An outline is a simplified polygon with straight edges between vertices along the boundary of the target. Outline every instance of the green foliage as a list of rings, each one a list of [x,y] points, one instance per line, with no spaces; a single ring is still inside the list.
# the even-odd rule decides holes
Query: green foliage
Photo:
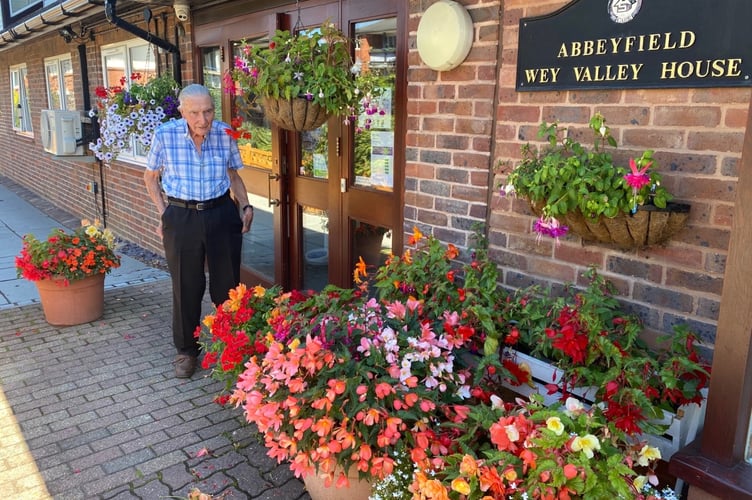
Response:
[[[573,401],[568,401],[566,406],[544,407],[535,396],[529,403],[513,404],[498,400],[491,405],[477,404],[470,407],[466,418],[461,424],[445,426],[461,428],[454,444],[460,451],[441,457],[441,466],[418,472],[412,487],[422,494],[435,493],[439,483],[449,496],[438,495],[430,498],[473,499],[488,498],[580,498],[587,499],[624,498],[645,498],[637,495],[636,466],[641,462],[647,469],[655,459],[655,450],[631,439],[605,416],[603,409],[597,406],[587,409]]]
[[[558,297],[536,286],[520,290],[508,297],[500,314],[501,321],[497,329],[502,343],[550,362],[561,371],[560,379],[550,382],[548,389],[566,394],[578,387],[595,387],[594,400],[604,402],[607,415],[617,421],[622,430],[632,434],[643,432],[662,432],[650,420],[663,417],[661,410],[674,411],[681,405],[702,402],[702,390],[709,385],[709,368],[699,357],[694,335],[684,326],[677,327],[671,337],[651,348],[641,339],[642,325],[637,317],[625,313],[615,294],[615,287],[592,267],[584,275],[589,284],[583,289],[568,285]]]
[[[236,94],[249,93],[256,96],[290,99],[301,97],[320,105],[333,115],[355,116],[363,98],[374,97],[380,90],[372,84],[372,79],[358,78],[352,73],[353,61],[350,54],[350,40],[332,24],[327,22],[317,29],[306,33],[292,33],[286,30],[277,30],[270,43],[263,45],[253,45],[244,41],[241,45],[242,56],[236,59],[231,75]]]
[[[652,168],[648,173],[650,182],[635,192],[623,177],[631,172],[629,168],[615,164],[611,154],[606,150],[606,146],[616,147],[616,143],[603,115],[595,114],[588,124],[593,133],[593,147],[589,149],[568,135],[562,138],[562,132],[557,124],[542,123],[539,128],[538,137],[545,140],[546,144],[537,148],[528,143],[522,147],[523,160],[507,177],[507,183],[517,195],[527,198],[536,210],[540,211],[544,216],[558,218],[565,214],[579,209],[585,216],[594,219],[600,216],[614,217],[620,213],[631,213],[636,205],[653,204],[662,209],[672,197],[660,184],[662,176]],[[654,167],[653,151],[647,149],[635,163],[641,169],[650,164]],[[504,188],[509,193],[511,188]]]

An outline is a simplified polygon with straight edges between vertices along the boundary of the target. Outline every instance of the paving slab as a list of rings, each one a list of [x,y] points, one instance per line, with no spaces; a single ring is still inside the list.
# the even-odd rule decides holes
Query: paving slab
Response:
[[[0,482],[3,498],[38,500],[87,500],[124,499],[153,500],[185,497],[196,486],[225,499],[252,499],[311,500],[301,483],[286,466],[270,460],[254,429],[244,423],[239,410],[219,407],[213,400],[224,384],[211,379],[206,371],[199,370],[191,379],[175,379],[172,361],[174,357],[170,329],[171,287],[168,273],[126,256],[120,269],[107,276],[105,283],[105,311],[99,321],[68,327],[56,327],[46,324],[34,284],[14,277],[12,258],[20,250],[22,235],[33,230],[45,236],[51,227],[66,227],[48,214],[61,212],[47,206],[19,186],[0,176],[0,442]],[[203,303],[203,314],[212,312],[207,298]]]

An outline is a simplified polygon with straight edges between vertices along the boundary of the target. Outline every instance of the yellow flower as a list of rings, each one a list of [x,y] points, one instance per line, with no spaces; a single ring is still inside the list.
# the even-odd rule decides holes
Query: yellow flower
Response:
[[[515,481],[517,480],[518,476],[516,470],[512,467],[508,467],[510,468],[505,469],[503,473],[502,474],[505,479],[510,482]]]
[[[203,320],[203,323],[206,327],[211,329],[212,326],[214,321],[215,317],[214,315],[206,315]]]
[[[642,490],[647,482],[647,477],[643,475],[642,475],[635,477],[633,484],[637,492],[643,491]]]
[[[550,417],[546,419],[546,424],[547,428],[553,432],[558,436],[562,434],[564,430],[564,426],[561,421],[558,417]]]
[[[300,339],[296,338],[289,344],[289,346],[290,350],[294,350],[298,348],[301,342]]]
[[[458,477],[451,482],[451,486],[452,490],[457,492],[463,495],[468,495],[470,492],[470,486],[465,479]]]
[[[659,449],[655,447],[652,447],[646,444],[642,448],[639,453],[638,464],[641,466],[647,466],[653,461],[661,459],[661,453]]]
[[[87,228],[86,226],[85,232],[88,236],[93,237],[97,235],[99,231],[98,230],[95,226],[91,225],[90,224]]]
[[[594,450],[600,450],[600,445],[599,441],[597,437],[591,434],[588,434],[582,437],[578,436],[572,441],[571,447],[574,452],[581,451],[585,454],[588,459],[592,458],[594,454]]]
[[[254,296],[260,298],[265,296],[266,290],[263,286],[259,285],[258,285],[253,288],[253,292]]]

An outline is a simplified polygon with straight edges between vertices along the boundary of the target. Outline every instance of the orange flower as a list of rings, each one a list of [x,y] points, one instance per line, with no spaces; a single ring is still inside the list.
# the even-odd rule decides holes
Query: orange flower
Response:
[[[450,243],[447,244],[447,249],[445,253],[446,258],[452,260],[458,257],[459,256],[459,252],[458,248],[454,245]]]
[[[414,226],[413,230],[413,234],[408,238],[408,244],[411,245],[417,245],[418,242],[424,237],[423,233],[419,230],[417,226]]]
[[[465,454],[462,459],[459,469],[461,473],[467,475],[471,476],[475,476],[478,472],[477,461],[472,456]]]
[[[360,284],[362,281],[361,276],[365,277],[367,275],[366,264],[362,257],[363,256],[359,256],[359,260],[356,264],[353,274],[353,279],[356,284]]]

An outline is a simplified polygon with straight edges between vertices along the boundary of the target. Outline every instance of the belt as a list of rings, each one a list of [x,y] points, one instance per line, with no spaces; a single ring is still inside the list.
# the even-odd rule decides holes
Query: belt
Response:
[[[184,200],[168,196],[168,204],[188,209],[193,209],[201,211],[213,208],[219,205],[227,199],[229,199],[229,190],[221,196],[213,199],[203,201],[191,200]]]

